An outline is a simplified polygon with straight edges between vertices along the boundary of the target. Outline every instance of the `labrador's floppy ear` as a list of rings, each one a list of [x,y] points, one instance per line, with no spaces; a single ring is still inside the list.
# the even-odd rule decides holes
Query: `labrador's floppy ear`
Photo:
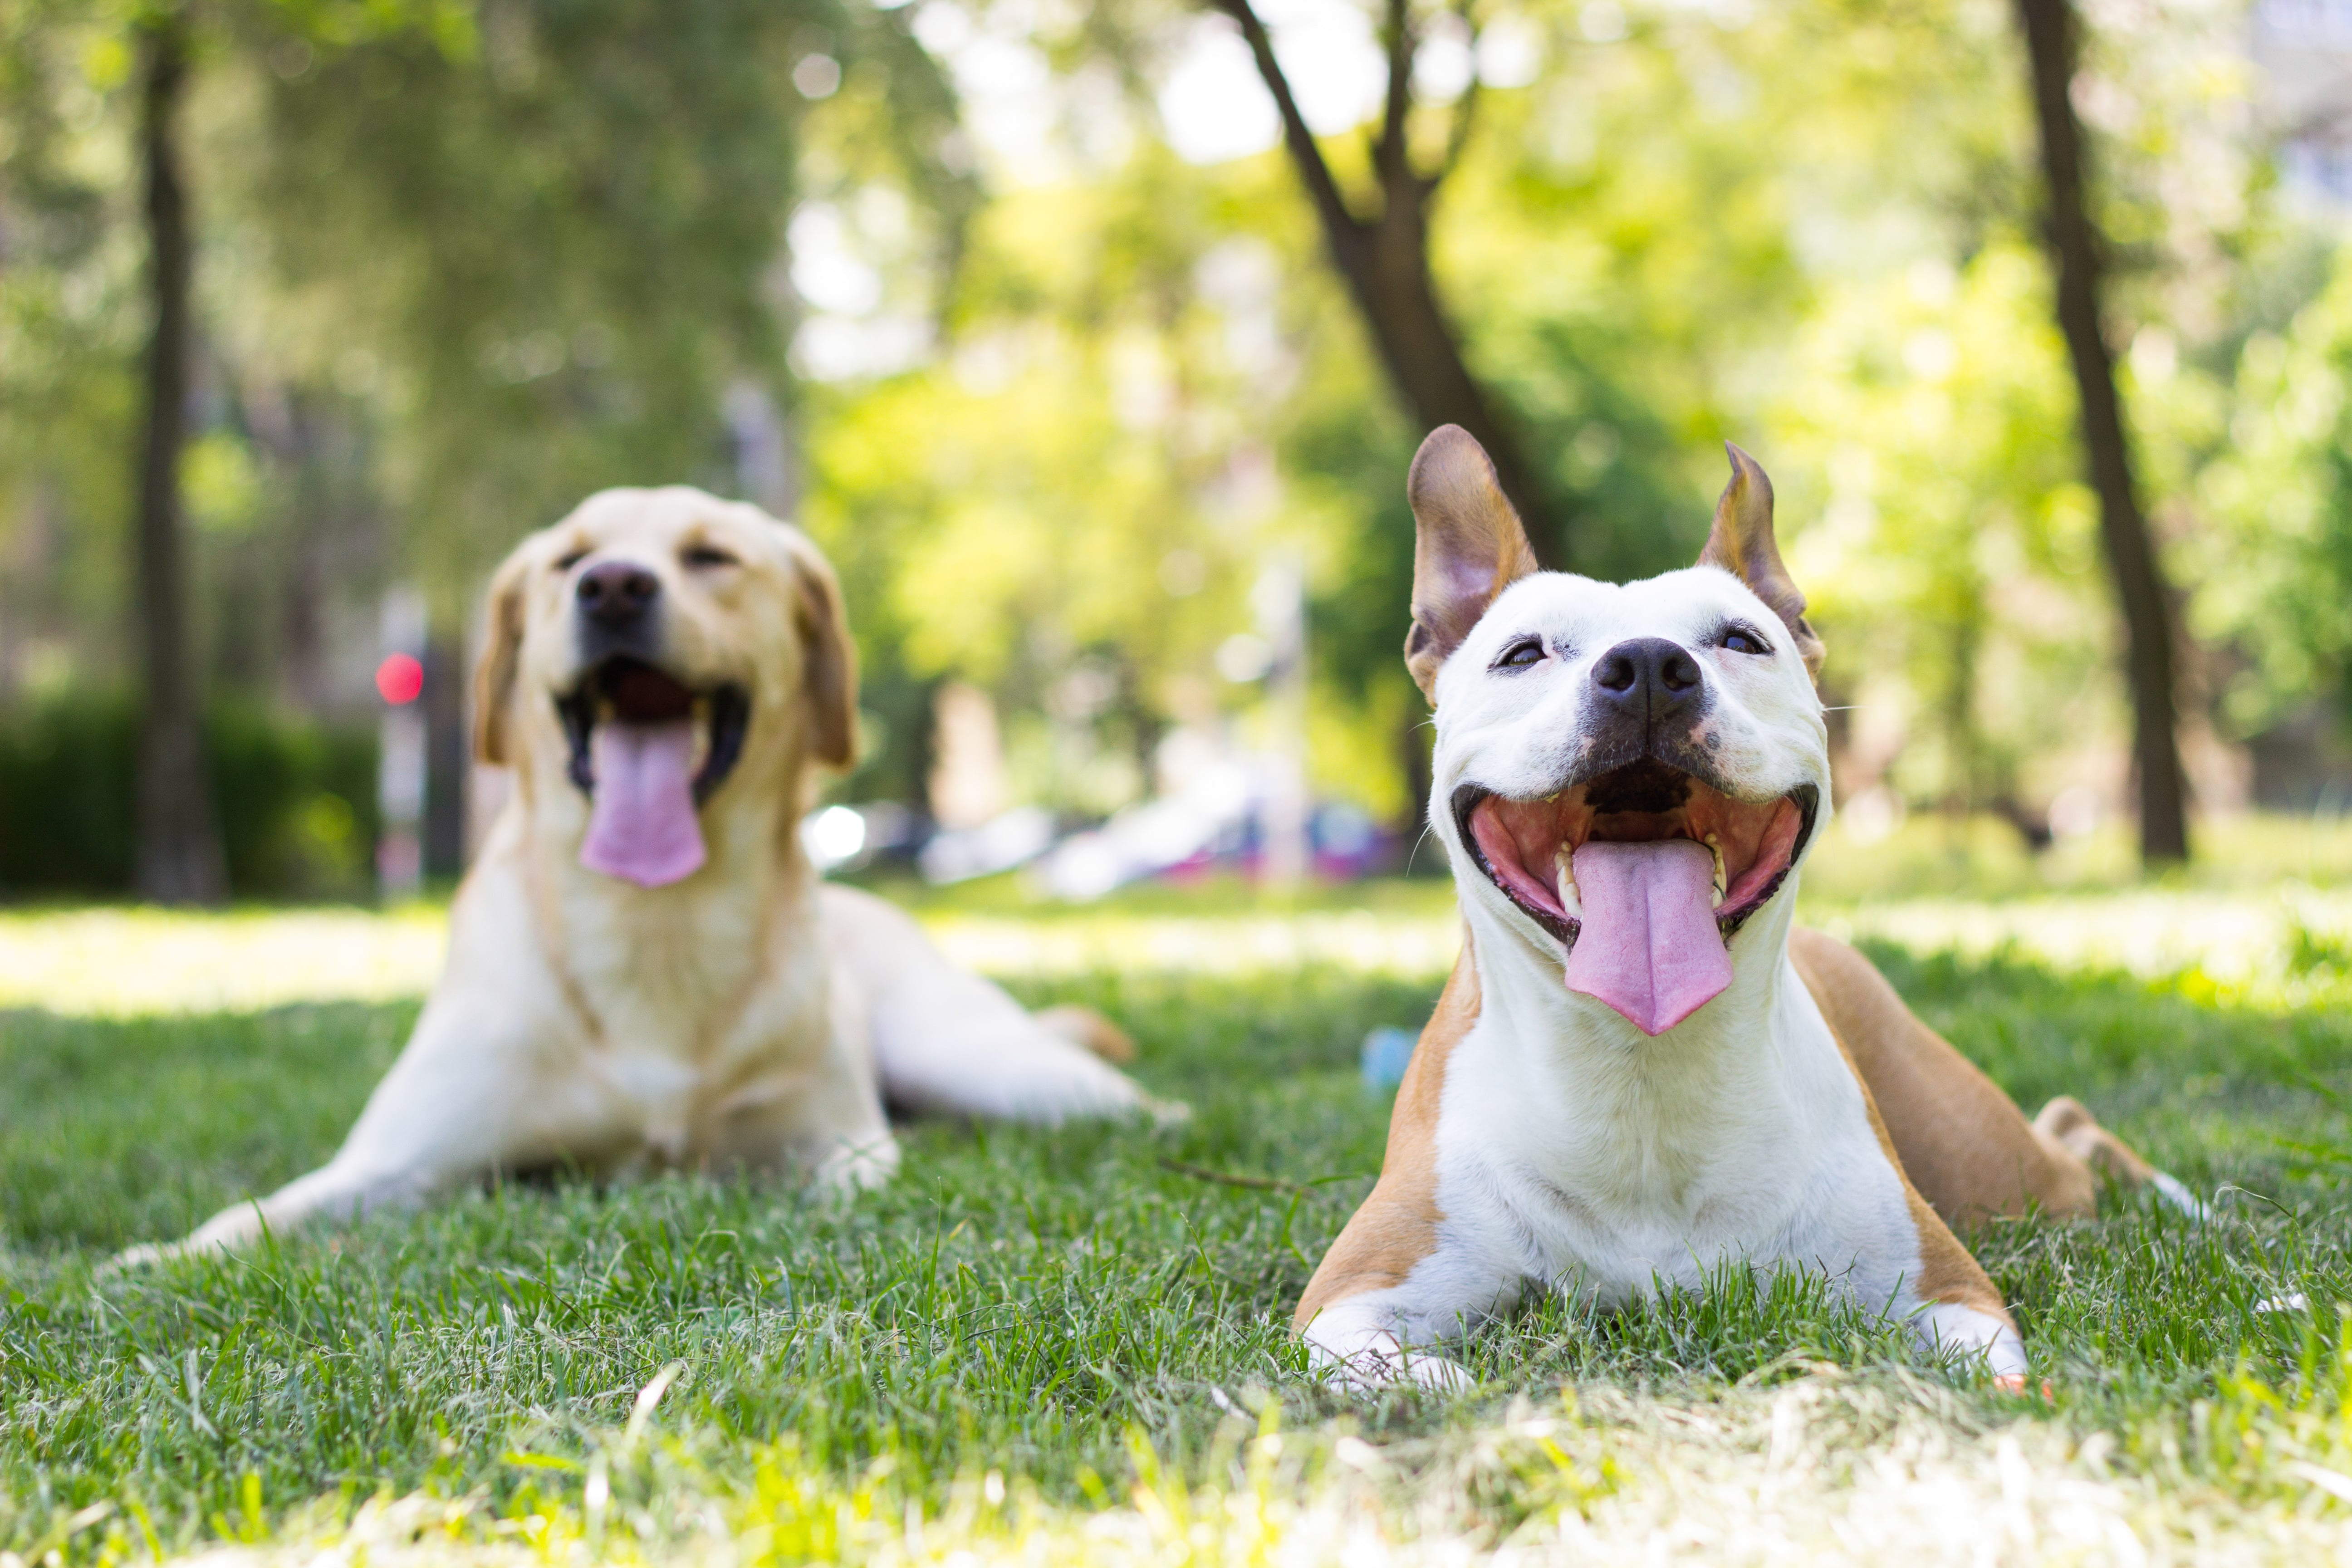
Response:
[[[1416,454],[1408,478],[1408,497],[1416,524],[1411,629],[1404,648],[1407,666],[1418,688],[1433,702],[1436,674],[1505,586],[1539,569],[1520,519],[1503,492],[1491,459],[1476,440],[1459,426],[1444,425],[1430,434]]]
[[[523,595],[530,563],[525,549],[519,548],[502,563],[492,579],[488,599],[488,637],[473,674],[473,746],[478,762],[503,766],[514,761],[509,743],[509,712],[518,673],[524,617]]]
[[[1696,563],[1719,567],[1738,577],[1772,609],[1789,631],[1810,675],[1818,679],[1825,650],[1822,640],[1805,616],[1806,600],[1790,575],[1778,550],[1774,528],[1774,499],[1770,481],[1756,460],[1735,444],[1726,442],[1733,474],[1717,505],[1710,534]]]
[[[849,635],[838,582],[829,563],[814,546],[795,531],[789,534],[797,595],[796,624],[802,639],[804,689],[810,702],[813,754],[823,763],[836,768],[848,768],[856,761],[857,679],[856,649]]]

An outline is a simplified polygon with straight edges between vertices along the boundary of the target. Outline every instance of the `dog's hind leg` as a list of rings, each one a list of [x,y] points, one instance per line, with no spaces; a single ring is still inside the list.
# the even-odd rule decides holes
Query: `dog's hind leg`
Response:
[[[2063,1148],[2091,1172],[2131,1189],[2150,1184],[2166,1204],[2194,1219],[2203,1219],[2210,1213],[2208,1205],[2176,1177],[2157,1168],[2095,1119],[2090,1110],[2070,1096],[2059,1095],[2047,1103],[2032,1123],[2037,1135]]]
[[[2073,1217],[2095,1213],[2102,1175],[2130,1188],[2151,1183],[2173,1206],[2200,1215],[2205,1206],[2179,1183],[2150,1165],[2070,1097],[2058,1097],[2032,1122],[1990,1079],[1916,1016],[1869,961],[1853,948],[1816,931],[1798,928],[1790,933],[1789,953],[1799,975],[1868,1086],[1909,1180],[1948,1224],[1965,1225],[2035,1209]]]
[[[2156,1169],[2105,1128],[2077,1100],[2063,1095],[2052,1099],[2033,1120],[2035,1132],[2054,1142],[2093,1171],[2135,1188],[2156,1176]]]
[[[1050,1125],[1075,1118],[1108,1116],[1153,1107],[1138,1085],[1100,1058],[1126,1038],[1103,1020],[1071,1010],[1057,1017],[1032,1016],[998,986],[950,963],[912,919],[890,904],[856,889],[827,884],[822,890],[822,927],[834,964],[834,984],[854,992],[869,1022],[875,1062],[887,1099],[914,1111],[981,1116]]]
[[[2018,1215],[2033,1207],[2055,1215],[2086,1215],[2095,1211],[2097,1182],[2082,1159],[2056,1139],[2040,1132],[2000,1087],[1916,1016],[1870,962],[1852,947],[1801,927],[1790,932],[1789,954],[1800,977],[1870,1090],[1908,1179],[1947,1224],[1966,1226],[1993,1215]]]
[[[1069,1004],[1038,1010],[1033,1016],[1039,1026],[1083,1047],[1105,1061],[1123,1066],[1135,1061],[1138,1051],[1132,1037],[1106,1016],[1089,1008]]]

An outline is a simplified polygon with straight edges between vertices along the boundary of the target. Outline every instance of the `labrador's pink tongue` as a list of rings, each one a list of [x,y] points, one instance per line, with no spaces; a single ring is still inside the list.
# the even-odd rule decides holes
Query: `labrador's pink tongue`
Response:
[[[1572,868],[1582,912],[1580,931],[1568,957],[1564,979],[1569,989],[1595,997],[1654,1037],[1676,1025],[1727,987],[1734,973],[1712,910],[1713,856],[1706,846],[1680,839],[1649,842],[1588,842],[1573,853]]]
[[[703,865],[707,854],[694,807],[691,768],[694,734],[691,720],[637,724],[610,719],[595,725],[592,734],[592,761],[594,781],[591,822],[579,858],[586,868],[646,887],[662,886],[683,879]]]

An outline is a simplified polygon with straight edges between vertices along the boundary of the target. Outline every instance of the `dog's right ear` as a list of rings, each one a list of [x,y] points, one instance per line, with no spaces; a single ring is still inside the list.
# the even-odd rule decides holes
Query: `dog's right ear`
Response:
[[[518,550],[497,571],[488,592],[487,640],[473,676],[473,743],[477,761],[502,766],[513,761],[509,745],[509,712],[517,679],[523,628],[523,597],[531,563],[525,551]]]
[[[1416,524],[1411,629],[1404,647],[1406,662],[1416,685],[1433,704],[1437,672],[1505,586],[1539,569],[1520,519],[1503,492],[1491,460],[1477,441],[1458,426],[1446,425],[1431,433],[1418,450],[1408,477],[1408,496]]]

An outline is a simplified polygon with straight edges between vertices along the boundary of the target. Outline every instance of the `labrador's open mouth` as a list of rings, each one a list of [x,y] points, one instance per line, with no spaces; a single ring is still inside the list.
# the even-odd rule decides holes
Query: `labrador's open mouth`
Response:
[[[604,723],[649,726],[688,721],[692,725],[689,772],[695,803],[701,804],[719,787],[740,760],[749,718],[749,698],[740,686],[722,682],[698,690],[655,666],[620,655],[591,669],[571,693],[558,699],[556,705],[570,745],[569,775],[572,783],[593,797],[596,784],[593,742],[595,729]]]
[[[707,854],[696,809],[719,787],[740,759],[749,715],[748,695],[738,686],[722,682],[698,690],[653,664],[618,655],[592,668],[556,705],[569,742],[568,775],[593,803],[580,861],[589,868],[652,888],[677,881],[702,866]]]
[[[1471,784],[1457,789],[1451,803],[1462,837],[1487,878],[1561,945],[1568,987],[1595,995],[1654,1035],[1679,1021],[1727,985],[1732,975],[1723,943],[1777,892],[1809,839],[1818,812],[1818,789],[1811,784],[1761,802],[1736,799],[1688,773],[1643,758],[1546,798],[1516,801]]]

